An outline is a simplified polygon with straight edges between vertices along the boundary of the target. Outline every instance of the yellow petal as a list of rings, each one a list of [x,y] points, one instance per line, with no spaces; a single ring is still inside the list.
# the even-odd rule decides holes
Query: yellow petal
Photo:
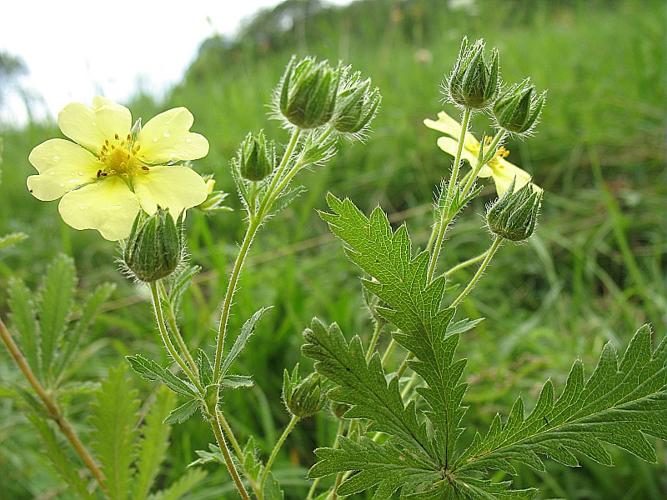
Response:
[[[502,196],[508,189],[513,179],[515,179],[515,190],[518,190],[530,182],[531,178],[530,174],[513,164],[499,157],[497,161],[490,163],[487,167],[491,169],[493,179],[496,186],[496,190],[499,196]]]
[[[184,106],[166,111],[154,117],[144,125],[136,140],[140,146],[139,155],[140,159],[149,164],[162,164],[175,161],[192,160],[207,156],[209,148],[208,141],[200,134],[189,132],[194,120],[192,115]]]
[[[443,112],[438,113],[438,120],[436,121],[428,119],[424,120],[424,124],[428,127],[441,132],[457,140],[459,139],[461,132],[461,124],[453,118],[443,111]],[[467,149],[474,151],[479,149],[479,142],[472,133],[468,132],[466,134],[464,145]]]
[[[183,210],[197,206],[206,200],[208,193],[208,189],[204,180],[194,171],[188,167],[172,166],[157,166],[150,168],[149,172],[134,177],[133,182],[134,191],[138,197],[142,207],[147,213],[152,214],[156,211],[158,206],[169,210],[173,217],[177,217]]]
[[[106,139],[112,139],[116,134],[123,139],[130,132],[132,119],[129,109],[103,98],[95,97],[92,108],[80,103],[72,103],[66,106],[58,115],[58,124],[64,135],[86,148],[94,152],[98,151]]]
[[[442,137],[437,140],[437,144],[439,148],[454,157],[456,156],[457,151],[458,147],[458,143],[456,140],[446,137]],[[464,147],[462,151],[462,159],[466,160],[471,166],[476,165],[477,159],[477,155],[472,153],[472,152]]]
[[[38,199],[44,201],[50,201],[59,198],[73,189],[96,179],[98,170],[105,166],[91,153],[75,143],[62,139],[50,139],[36,146],[29,155],[29,161],[38,171],[39,175],[30,176],[27,181],[29,191]]]
[[[59,204],[59,211],[64,221],[72,227],[79,230],[88,229],[97,229],[105,239],[113,241],[123,239],[129,236],[135,217],[141,208],[136,195],[129,188],[122,178],[114,176],[92,183],[70,192],[64,195]]]

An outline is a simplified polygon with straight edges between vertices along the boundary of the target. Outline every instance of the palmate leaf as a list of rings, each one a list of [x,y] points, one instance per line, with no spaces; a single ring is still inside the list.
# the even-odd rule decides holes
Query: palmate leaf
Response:
[[[578,466],[577,455],[583,455],[605,465],[612,465],[612,459],[602,444],[608,443],[626,450],[649,462],[656,461],[654,446],[645,438],[651,436],[667,440],[667,339],[663,339],[656,350],[652,352],[650,328],[645,325],[635,334],[619,365],[615,349],[610,343],[604,347],[597,367],[589,379],[585,382],[583,364],[578,361],[574,363],[562,394],[555,401],[553,386],[549,380],[544,386],[533,411],[525,418],[522,399],[517,399],[506,421],[502,424],[500,416],[496,415],[485,437],[477,434],[469,447],[457,461],[454,467],[454,474],[499,469],[514,473],[513,462],[519,462],[539,470],[543,469],[541,454],[569,466]]]
[[[374,279],[363,280],[364,286],[385,302],[389,307],[377,309],[381,315],[400,329],[393,338],[418,358],[410,362],[410,367],[423,378],[428,386],[418,390],[429,406],[428,416],[434,428],[435,451],[438,462],[446,468],[451,460],[456,442],[462,431],[458,426],[466,410],[460,405],[467,386],[460,380],[466,361],[453,358],[459,335],[448,333],[454,310],[441,307],[445,290],[445,277],[439,277],[429,282],[427,276],[428,252],[421,252],[414,256],[406,225],[402,226],[394,232],[384,212],[377,207],[368,218],[349,200],[340,200],[329,193],[327,200],[333,213],[322,213],[321,217],[328,222],[331,231],[345,243],[345,251],[350,259]]]

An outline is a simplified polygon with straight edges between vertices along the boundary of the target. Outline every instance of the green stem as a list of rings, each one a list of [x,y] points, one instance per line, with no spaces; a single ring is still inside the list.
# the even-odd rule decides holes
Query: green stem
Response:
[[[274,446],[260,478],[259,489],[263,496],[264,487],[269,474],[275,460],[286,439],[292,431],[300,419],[298,416],[293,415],[288,424]]]
[[[229,449],[222,433],[220,422],[217,416],[218,412],[214,409],[213,413],[209,412],[209,420],[228,471],[233,481],[240,496],[244,500],[250,500],[250,497],[240,477],[233,460]]]
[[[376,346],[383,328],[386,323],[383,319],[378,319],[375,323],[374,330],[368,346],[365,358],[367,363],[369,362],[375,351]]]
[[[98,466],[88,450],[81,441],[71,425],[61,412],[56,402],[43,387],[33,372],[20,349],[13,339],[9,331],[0,318],[0,337],[16,364],[30,384],[42,402],[50,418],[54,420],[60,430],[65,436],[74,449],[93,476],[103,492],[107,492],[104,474]]]
[[[427,274],[427,278],[429,282],[431,281],[436,269],[440,251],[447,227],[452,218],[451,209],[451,205],[456,187],[464,144],[471,112],[470,108],[465,108],[462,115],[461,127],[461,131],[458,142],[456,154],[447,188],[444,206],[441,207],[440,219],[434,227],[435,238],[430,239],[433,243]]]
[[[333,446],[333,449],[338,449],[340,442],[340,438],[344,431],[345,423],[343,419],[340,419],[339,422]],[[307,495],[306,500],[313,500],[315,493],[320,482],[322,478],[318,476],[313,482],[309,490]]]
[[[175,312],[172,302],[168,301],[167,314],[167,318],[169,327],[175,338],[178,346],[195,376],[199,380],[198,368],[181,334],[177,321]],[[168,296],[164,284],[161,279],[159,282],[159,290],[166,301]]]
[[[457,272],[484,259],[484,258],[488,252],[488,248],[487,250],[480,254],[456,265],[444,273],[445,277],[448,277]]]
[[[217,337],[213,376],[214,382],[219,380],[222,362],[222,357],[231,309],[239,278],[252,242],[270,207],[269,201],[272,197],[273,192],[297,145],[301,133],[301,129],[295,128],[279,165],[266,192],[265,196],[255,216],[251,218],[238,254],[235,260],[223,302]]]
[[[499,236],[495,236],[492,244],[488,250],[482,262],[478,268],[475,274],[463,291],[460,293],[452,303],[450,307],[457,307],[476,285],[481,278],[485,270],[503,241],[503,238]]]
[[[180,367],[189,379],[197,388],[202,395],[206,393],[197,378],[178,352],[172,342],[167,329],[159,296],[158,286],[156,282],[151,282],[149,285],[151,292],[153,309],[162,341],[171,357]]]
[[[503,129],[499,129],[487,149],[483,154],[481,161],[478,160],[476,165],[472,172],[470,172],[468,176],[462,192],[462,196],[466,196],[471,188],[481,169],[485,165],[492,159],[496,152],[498,145],[505,137],[506,133]]]

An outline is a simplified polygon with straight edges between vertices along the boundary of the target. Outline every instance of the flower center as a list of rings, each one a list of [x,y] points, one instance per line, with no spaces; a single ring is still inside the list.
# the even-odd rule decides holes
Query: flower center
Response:
[[[101,148],[98,157],[105,164],[106,168],[97,172],[97,176],[101,177],[109,175],[117,175],[125,177],[130,177],[144,171],[148,171],[148,167],[136,157],[140,148],[140,144],[135,144],[131,134],[121,139],[117,133],[112,140],[107,139]]]

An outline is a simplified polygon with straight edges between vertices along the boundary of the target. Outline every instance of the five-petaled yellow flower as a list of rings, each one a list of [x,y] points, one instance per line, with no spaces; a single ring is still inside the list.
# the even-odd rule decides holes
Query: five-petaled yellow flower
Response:
[[[168,210],[175,218],[184,210],[201,204],[206,199],[208,190],[205,181],[189,167],[175,165],[179,162],[198,159],[208,155],[209,144],[202,135],[189,132],[194,120],[192,114],[184,107],[171,109],[152,118],[138,132],[132,129],[132,117],[128,109],[105,98],[95,96],[92,107],[77,103],[68,104],[58,115],[58,124],[63,134],[71,140],[50,139],[35,147],[28,158],[39,174],[28,177],[27,183],[29,191],[41,201],[50,201],[60,198],[59,211],[64,221],[75,229],[97,229],[107,240],[119,240],[128,237],[135,217],[141,209],[152,215],[159,206]]]
[[[515,179],[515,190],[520,189],[531,181],[531,175],[505,159],[508,153],[502,146],[490,161],[480,169],[478,176],[484,178],[492,177],[494,181],[498,195],[502,196],[508,189],[513,179]],[[427,119],[423,121],[427,127],[441,132],[450,137],[439,137],[437,144],[441,149],[454,157],[458,147],[458,139],[461,133],[461,124],[444,112],[439,112],[437,121]],[[471,132],[467,132],[465,137],[462,157],[473,167],[477,164],[480,148],[480,143]]]

